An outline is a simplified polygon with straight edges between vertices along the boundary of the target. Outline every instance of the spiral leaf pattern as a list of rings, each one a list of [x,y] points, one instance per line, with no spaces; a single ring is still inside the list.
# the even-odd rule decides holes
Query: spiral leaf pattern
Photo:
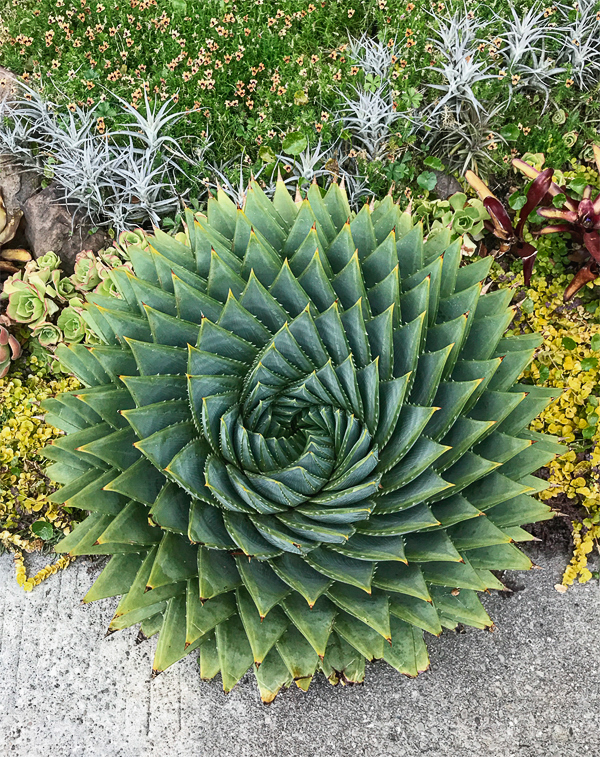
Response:
[[[271,201],[253,180],[240,209],[221,190],[208,201],[207,215],[187,213],[185,243],[156,230],[148,245],[128,248],[135,274],[120,268],[111,273],[121,298],[90,295],[85,316],[101,344],[63,348],[60,357],[87,388],[46,402],[47,419],[68,433],[46,449],[52,478],[64,485],[52,498],[90,513],[57,547],[69,555],[104,554],[113,556],[84,601],[122,594],[110,631],[140,623],[145,637],[160,633],[153,670],[159,672],[196,648],[203,679],[220,674],[226,692],[252,667],[264,702],[293,681],[304,690],[319,669],[332,683],[363,681],[366,660],[382,659],[410,677],[429,666],[423,631],[436,635],[463,622],[482,629],[491,624],[476,592],[503,586],[490,570],[527,569],[532,563],[514,544],[531,538],[521,525],[551,516],[549,508],[530,496],[544,486],[532,473],[561,450],[554,440],[526,430],[529,423],[553,396],[549,390],[515,384],[538,343],[537,336],[503,336],[512,316],[507,290],[481,294],[490,258],[461,267],[461,243],[444,230],[424,241],[422,228],[388,198],[352,214],[343,187],[333,183],[325,195],[314,183],[303,200],[293,201],[281,180]]]

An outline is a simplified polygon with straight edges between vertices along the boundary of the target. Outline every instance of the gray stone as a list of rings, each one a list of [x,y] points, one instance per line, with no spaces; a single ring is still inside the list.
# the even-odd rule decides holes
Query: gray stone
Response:
[[[442,200],[446,200],[455,193],[463,191],[462,187],[454,176],[434,169],[433,171],[437,178],[437,183],[434,191],[438,198]]]
[[[82,249],[90,249],[96,252],[112,243],[105,233],[100,230],[91,233],[92,228],[79,214],[73,221],[73,214],[61,200],[62,194],[56,185],[52,184],[42,189],[42,178],[38,172],[26,168],[17,164],[3,155],[0,167],[0,186],[8,212],[13,212],[20,208],[24,213],[18,232],[10,246],[28,248],[36,259],[51,250],[60,256],[66,273],[72,273],[76,256]]]
[[[77,254],[84,249],[90,249],[95,252],[109,245],[110,241],[104,232],[100,230],[90,234],[92,227],[77,215],[74,220],[72,213],[60,200],[61,194],[56,186],[52,184],[32,195],[23,205],[27,246],[36,259],[52,249],[63,260],[63,269],[68,273],[72,272]]]
[[[25,203],[31,196],[40,190],[42,183],[42,178],[37,171],[23,167],[11,160],[9,156],[3,155],[0,158],[0,188],[2,192],[5,204],[9,213],[13,213],[20,209],[22,210]]]
[[[152,681],[150,675],[155,639],[136,644],[137,628],[103,638],[117,601],[111,598],[88,606],[79,603],[97,573],[84,558],[27,594],[16,585],[10,556],[0,556],[0,666],[3,690],[0,699],[0,755],[25,757],[215,757],[222,755],[274,757],[461,757],[595,757],[600,754],[600,591],[595,580],[561,595],[554,588],[569,557],[529,548],[533,561],[545,568],[518,575],[522,590],[482,597],[497,627],[493,633],[468,629],[463,633],[446,632],[439,638],[428,637],[432,669],[414,680],[404,678],[383,663],[368,665],[365,685],[333,688],[321,678],[313,682],[307,695],[292,687],[268,707],[261,704],[251,673],[227,696],[222,693],[219,681],[201,682],[194,653]]]
[[[9,70],[1,66],[0,67],[0,103],[12,96],[15,93],[17,80],[16,76]]]

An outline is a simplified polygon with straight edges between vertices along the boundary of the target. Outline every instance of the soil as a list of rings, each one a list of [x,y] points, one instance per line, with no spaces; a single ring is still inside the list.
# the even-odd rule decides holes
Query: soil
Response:
[[[540,560],[540,556],[558,555],[563,556],[565,567],[569,561],[573,550],[572,531],[571,522],[581,520],[582,514],[582,508],[576,501],[568,499],[564,494],[544,502],[556,513],[554,518],[527,525],[522,527],[540,541],[526,543],[526,552],[535,565]],[[506,600],[526,588],[520,574],[513,571],[492,571],[503,584],[509,590],[501,595]]]
[[[539,549],[570,554],[573,547],[571,522],[580,520],[582,516],[582,507],[575,501],[569,499],[564,495],[545,501],[557,513],[554,518],[526,526],[526,530],[541,541],[536,543]]]

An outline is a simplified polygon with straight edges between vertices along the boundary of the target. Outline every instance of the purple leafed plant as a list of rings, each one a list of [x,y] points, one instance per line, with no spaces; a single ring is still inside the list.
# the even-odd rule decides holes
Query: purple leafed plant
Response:
[[[580,268],[564,292],[564,301],[568,300],[587,283],[597,278],[600,274],[600,191],[592,201],[593,188],[589,185],[585,187],[580,200],[574,199],[568,195],[565,188],[560,187],[552,181],[546,192],[553,198],[560,197],[564,198],[560,207],[546,207],[538,208],[538,214],[554,223],[540,230],[537,234],[569,233],[581,244],[589,254],[591,259]],[[512,164],[528,177],[534,179],[533,185],[546,173],[552,169],[541,172],[522,160],[515,159]],[[596,163],[600,173],[600,146],[594,145],[593,149]]]
[[[531,212],[551,193],[553,169],[549,168],[542,172],[536,171],[524,162],[519,162],[536,173],[534,180],[527,193],[526,202],[520,213],[519,220],[515,227],[504,205],[495,197],[487,185],[471,171],[466,172],[465,179],[476,192],[483,203],[491,218],[483,222],[486,229],[501,241],[500,252],[505,253],[510,251],[517,254],[523,261],[523,267],[525,284],[529,284],[534,265],[537,250],[532,244],[525,241],[523,237],[524,225]],[[519,168],[516,164],[518,161],[513,161],[513,165]]]
[[[4,326],[0,325],[0,379],[7,375],[10,368],[11,360],[15,360],[21,355],[21,346],[17,340]]]

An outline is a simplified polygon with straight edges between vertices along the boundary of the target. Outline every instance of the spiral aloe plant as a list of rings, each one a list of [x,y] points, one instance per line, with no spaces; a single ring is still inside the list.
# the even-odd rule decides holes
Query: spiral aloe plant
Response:
[[[221,190],[208,203],[207,216],[187,212],[187,245],[157,230],[145,247],[128,247],[134,273],[119,268],[111,274],[122,299],[89,294],[86,318],[103,345],[62,347],[57,354],[87,388],[46,401],[47,419],[68,433],[46,449],[52,478],[65,485],[51,499],[91,512],[57,547],[62,553],[113,555],[83,601],[122,595],[109,631],[139,624],[146,638],[159,633],[154,666],[157,673],[197,648],[202,679],[220,674],[226,692],[252,667],[264,702],[293,681],[305,691],[319,669],[333,684],[363,681],[366,660],[382,659],[410,677],[429,667],[423,631],[436,635],[463,622],[481,629],[492,624],[476,592],[504,588],[491,570],[528,569],[532,563],[514,544],[532,538],[519,526],[551,516],[549,508],[530,496],[545,485],[531,474],[561,449],[553,440],[525,429],[553,395],[551,390],[514,384],[539,342],[535,335],[503,337],[512,314],[509,291],[481,294],[490,258],[460,267],[460,240],[450,244],[449,230],[427,239],[390,197],[353,215],[342,187],[334,183],[324,196],[316,183],[295,203],[280,180],[272,202],[253,181],[240,209]]]

